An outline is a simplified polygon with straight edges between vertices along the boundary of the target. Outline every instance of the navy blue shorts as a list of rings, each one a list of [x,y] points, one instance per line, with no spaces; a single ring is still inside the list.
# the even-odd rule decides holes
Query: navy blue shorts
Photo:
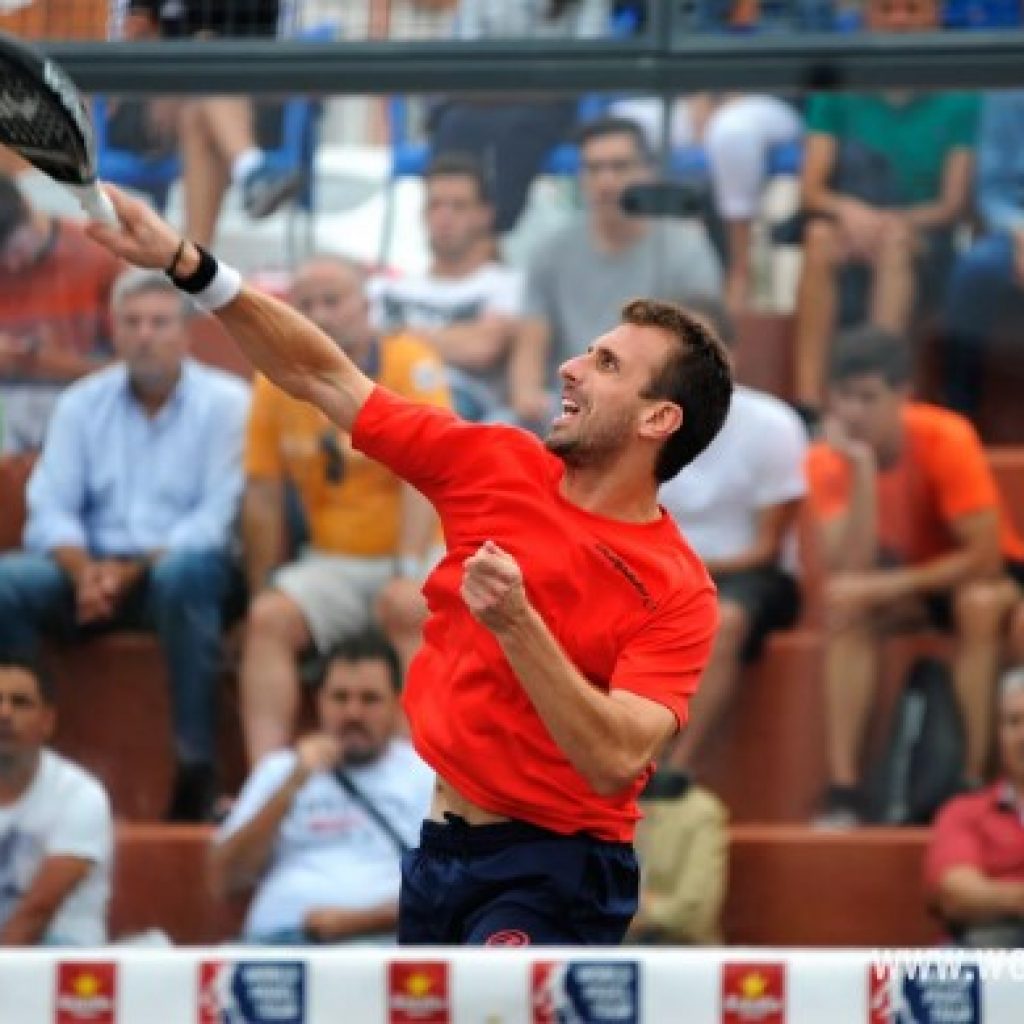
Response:
[[[638,864],[631,844],[600,840],[584,833],[562,835],[517,820],[473,827],[460,817],[448,813],[445,824],[427,820],[423,823],[420,846],[403,857],[397,941],[403,945],[619,945],[637,908],[639,884]]]

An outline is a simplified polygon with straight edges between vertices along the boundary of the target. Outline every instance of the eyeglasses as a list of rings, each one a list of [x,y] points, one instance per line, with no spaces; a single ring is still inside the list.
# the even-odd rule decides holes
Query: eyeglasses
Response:
[[[344,455],[339,445],[335,430],[327,430],[320,436],[320,449],[325,458],[325,480],[332,485],[340,484],[344,477],[345,465]]]

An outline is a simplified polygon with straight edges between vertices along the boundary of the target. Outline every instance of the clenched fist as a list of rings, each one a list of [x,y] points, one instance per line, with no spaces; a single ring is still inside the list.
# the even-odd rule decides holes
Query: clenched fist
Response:
[[[461,591],[462,596],[472,615],[495,634],[500,634],[514,627],[526,618],[530,607],[526,594],[521,570],[516,561],[489,539],[464,562],[464,573]]]

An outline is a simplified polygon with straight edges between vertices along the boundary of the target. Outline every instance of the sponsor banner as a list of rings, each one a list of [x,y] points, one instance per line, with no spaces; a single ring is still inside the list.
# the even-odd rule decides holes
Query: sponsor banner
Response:
[[[255,961],[204,961],[199,964],[198,989],[198,1024],[306,1024],[306,965],[300,961]]]
[[[786,1024],[786,969],[784,963],[727,962],[722,965],[721,1014],[722,1024]]]
[[[925,961],[911,965],[874,965],[869,968],[869,1024],[982,1024],[980,968],[975,964],[944,960],[930,964]]]
[[[117,1024],[117,965],[113,962],[58,962],[56,980],[55,1024]]]
[[[531,969],[532,1024],[640,1024],[640,967],[636,961],[598,961],[558,962],[534,962]]]
[[[451,1024],[452,1015],[450,991],[450,964],[442,961],[426,961],[420,962],[392,961],[388,969],[388,1024]]]

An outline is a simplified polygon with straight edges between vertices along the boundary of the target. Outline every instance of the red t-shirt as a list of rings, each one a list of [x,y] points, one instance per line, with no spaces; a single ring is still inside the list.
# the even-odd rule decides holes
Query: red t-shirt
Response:
[[[936,821],[926,858],[925,875],[927,889],[936,892],[944,876],[952,867],[971,866],[994,881],[1024,882],[1024,819],[1013,793],[1001,782],[975,793],[953,799],[943,808]]]
[[[352,433],[353,445],[418,488],[438,508],[448,552],[423,587],[430,612],[421,649],[410,668],[404,700],[414,743],[421,756],[463,795],[484,809],[562,833],[586,832],[605,839],[630,841],[639,815],[636,799],[651,769],[620,794],[609,797],[596,794],[553,741],[492,634],[472,617],[460,594],[464,561],[490,538],[518,561],[530,600],[577,669],[602,691],[627,690],[671,708],[681,725],[709,654],[717,620],[715,592],[710,578],[667,514],[651,524],[629,524],[590,514],[561,498],[558,487],[565,465],[529,433],[511,427],[465,423],[446,411],[410,402],[377,387],[359,414]]]

